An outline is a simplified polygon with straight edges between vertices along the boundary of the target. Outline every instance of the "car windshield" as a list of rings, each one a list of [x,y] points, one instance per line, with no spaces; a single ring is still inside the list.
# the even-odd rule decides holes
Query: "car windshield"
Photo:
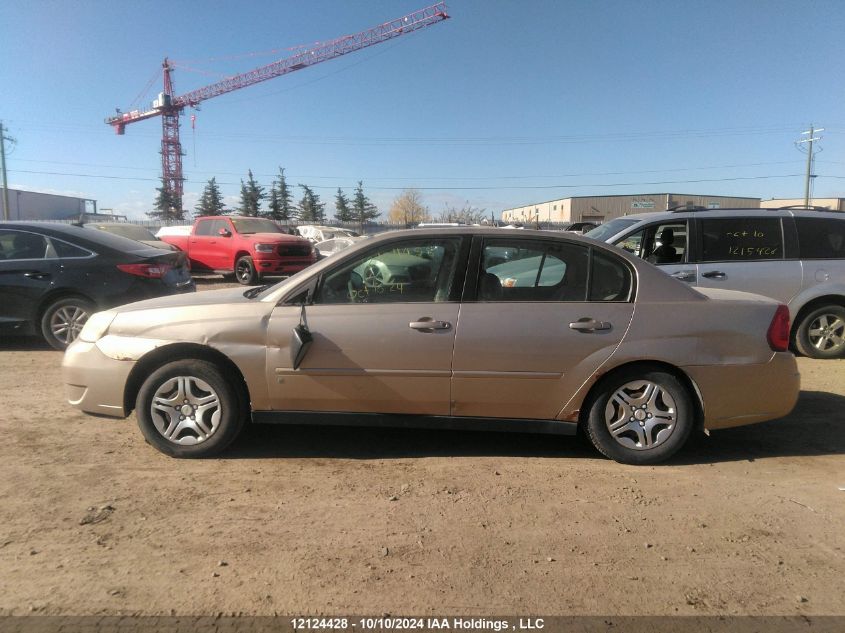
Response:
[[[640,221],[636,219],[618,218],[603,224],[585,233],[586,236],[600,241],[605,241],[609,238],[615,235],[624,229],[636,224]]]
[[[273,233],[284,233],[278,225],[271,220],[263,218],[230,218],[238,234]]]
[[[121,225],[99,225],[96,224],[92,225],[86,225],[100,230],[117,235],[138,241],[149,241],[157,239],[149,230],[141,226],[129,224]]]

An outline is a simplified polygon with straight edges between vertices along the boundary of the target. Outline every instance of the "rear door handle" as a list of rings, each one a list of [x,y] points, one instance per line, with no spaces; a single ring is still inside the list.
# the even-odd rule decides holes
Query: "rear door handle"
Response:
[[[582,318],[574,322],[569,323],[569,328],[576,331],[588,333],[600,330],[610,330],[612,326],[609,322],[598,321],[592,318]]]
[[[702,276],[709,279],[713,279],[722,280],[727,278],[726,272],[718,271],[709,271],[701,274]]]
[[[670,274],[670,276],[676,279],[687,282],[694,282],[696,279],[696,272],[693,270],[682,270]]]
[[[50,273],[45,272],[33,271],[23,272],[24,276],[31,279],[41,280],[42,279],[47,279],[51,277]]]
[[[447,330],[451,328],[451,324],[450,322],[435,320],[429,317],[422,317],[420,320],[409,323],[409,327],[412,329],[424,332],[431,332],[435,330]]]

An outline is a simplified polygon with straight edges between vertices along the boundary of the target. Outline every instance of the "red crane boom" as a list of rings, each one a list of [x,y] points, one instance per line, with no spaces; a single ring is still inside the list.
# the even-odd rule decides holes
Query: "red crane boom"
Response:
[[[342,37],[250,71],[236,75],[179,96],[174,96],[171,75],[173,67],[166,57],[163,63],[163,89],[149,110],[120,113],[105,120],[120,135],[124,134],[126,125],[157,116],[162,116],[162,175],[164,188],[169,192],[174,203],[181,209],[183,189],[182,152],[179,136],[179,117],[187,106],[193,107],[205,100],[299,70],[421,29],[447,19],[445,2],[439,2],[433,5],[356,34]]]

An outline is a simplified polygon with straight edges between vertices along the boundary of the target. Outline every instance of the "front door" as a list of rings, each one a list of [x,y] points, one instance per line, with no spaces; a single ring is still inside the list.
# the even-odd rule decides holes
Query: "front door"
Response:
[[[490,238],[485,241],[481,253],[476,288],[462,304],[453,360],[453,416],[554,419],[572,395],[614,351],[625,334],[633,314],[631,271],[623,261],[605,252],[581,244],[525,238]]]
[[[687,220],[682,219],[659,222],[651,224],[636,232],[630,234],[615,243],[615,245],[659,267],[662,271],[671,276],[694,285],[698,281],[696,267],[690,257],[690,237],[689,224]]]
[[[456,301],[462,257],[461,238],[437,236],[384,244],[341,262],[323,275],[312,301],[304,310],[304,319],[314,339],[299,369],[293,369],[290,351],[292,329],[300,322],[301,308],[297,305],[280,305],[273,311],[268,328],[267,377],[273,410],[292,410],[449,415],[451,364],[460,304]]]

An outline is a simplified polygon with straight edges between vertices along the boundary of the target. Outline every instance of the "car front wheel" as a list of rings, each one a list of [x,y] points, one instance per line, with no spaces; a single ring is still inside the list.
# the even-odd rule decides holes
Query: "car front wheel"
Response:
[[[837,358],[845,356],[845,308],[836,304],[819,308],[809,313],[801,320],[796,331],[795,346],[800,353],[810,358],[823,359]]]
[[[246,408],[232,380],[227,380],[218,366],[205,360],[187,359],[169,363],[154,371],[142,384],[136,400],[136,413],[140,429],[146,440],[161,452],[174,457],[206,457],[222,451],[237,437],[246,419]]]
[[[680,449],[688,439],[694,425],[694,408],[688,391],[677,378],[666,372],[644,368],[630,368],[611,375],[601,384],[589,410],[584,429],[591,442],[601,453],[617,462],[636,465],[655,464],[666,460]]]
[[[235,276],[238,282],[244,285],[253,285],[257,284],[259,280],[259,276],[257,272],[252,258],[246,255],[241,257],[236,261],[234,270]]]
[[[65,350],[78,336],[88,319],[97,309],[93,303],[80,297],[65,297],[50,304],[44,311],[41,322],[41,331],[46,341],[57,350]]]

